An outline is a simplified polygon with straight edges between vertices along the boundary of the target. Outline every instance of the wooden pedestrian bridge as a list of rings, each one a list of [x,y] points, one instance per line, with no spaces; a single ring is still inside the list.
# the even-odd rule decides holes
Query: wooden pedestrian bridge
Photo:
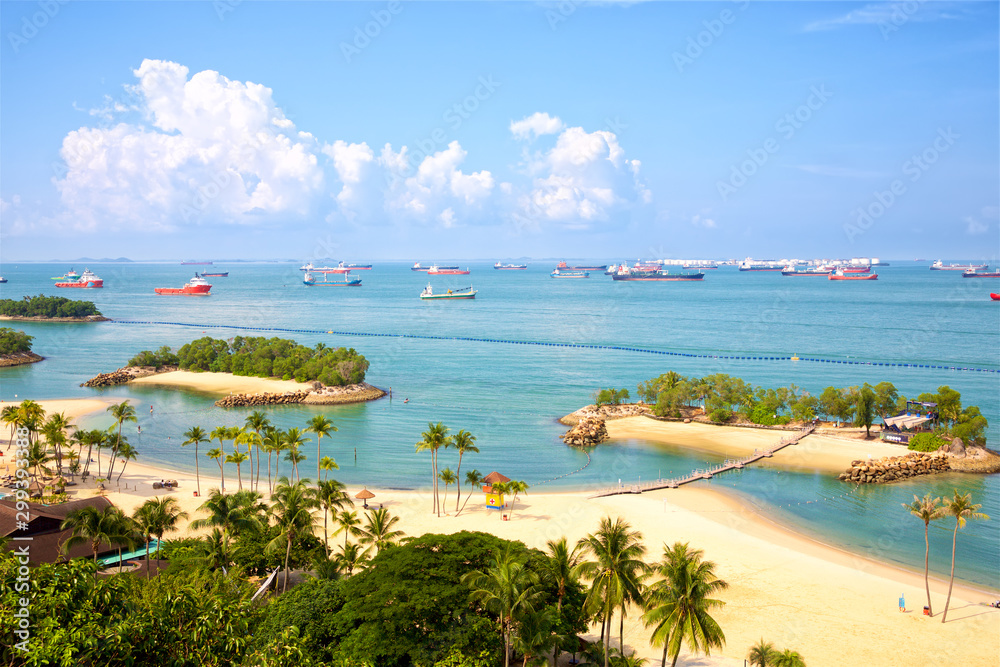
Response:
[[[801,439],[814,432],[815,426],[811,424],[795,434],[784,438],[774,446],[770,448],[739,459],[728,459],[718,465],[708,468],[695,470],[685,477],[680,477],[668,479],[659,479],[645,483],[627,484],[601,489],[589,497],[594,498],[625,494],[640,494],[647,491],[679,487],[699,480],[710,479],[714,476],[732,470],[738,470],[763,459],[772,457],[775,452],[798,443]]]

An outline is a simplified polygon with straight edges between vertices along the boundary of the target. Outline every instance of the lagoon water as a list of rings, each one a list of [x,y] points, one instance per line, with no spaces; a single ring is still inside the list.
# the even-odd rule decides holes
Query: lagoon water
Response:
[[[4,265],[0,298],[14,298],[41,293],[93,300],[106,316],[117,319],[214,325],[612,345],[711,356],[677,357],[618,351],[434,339],[275,332],[303,343],[353,346],[370,360],[369,382],[393,390],[393,398],[354,406],[282,407],[266,411],[279,427],[303,426],[310,416],[323,412],[335,422],[340,431],[323,441],[323,454],[336,458],[341,482],[382,488],[417,488],[429,484],[429,462],[412,447],[430,420],[475,433],[482,453],[465,458],[463,469],[498,470],[539,490],[583,489],[681,474],[719,459],[633,440],[608,443],[588,455],[562,444],[557,418],[589,402],[598,387],[625,387],[634,392],[636,383],[672,369],[687,376],[724,372],[767,387],[793,384],[805,391],[889,380],[908,397],[948,384],[990,419],[989,446],[1000,449],[1000,373],[981,371],[719,358],[739,356],[819,357],[840,361],[872,361],[1000,370],[1000,304],[989,300],[994,280],[963,279],[960,273],[928,271],[926,264],[899,262],[878,269],[878,282],[833,282],[820,278],[786,278],[777,273],[739,273],[734,266],[708,271],[703,283],[617,283],[598,273],[585,280],[552,280],[548,274],[555,262],[533,262],[526,271],[495,271],[485,262],[470,264],[472,275],[429,277],[401,263],[383,263],[357,274],[364,280],[360,288],[312,288],[302,285],[297,263],[219,263],[211,268],[231,272],[228,278],[213,278],[210,298],[156,296],[153,287],[182,285],[198,267],[147,263],[90,265],[106,281],[103,290],[57,290],[49,279],[70,269],[67,264]],[[735,494],[795,529],[858,553],[919,569],[923,562],[922,524],[901,508],[915,494],[950,495],[953,488],[972,493],[992,521],[969,523],[959,536],[957,575],[968,581],[1000,590],[1000,478],[951,474],[856,490],[826,475],[751,468],[703,483]],[[105,323],[95,325],[16,323],[35,338],[34,350],[47,358],[41,363],[0,370],[0,398],[5,400],[106,396],[135,399],[142,433],[129,436],[143,462],[194,470],[193,449],[179,447],[184,429],[241,423],[249,409],[215,409],[211,396],[191,392],[129,386],[98,390],[78,386],[96,373],[121,367],[135,352],[164,345],[179,346],[199,336],[273,335],[259,332],[149,324]],[[945,576],[950,565],[951,521],[932,526],[932,569]],[[474,286],[480,293],[474,301],[421,302],[417,296],[429,280],[438,289]],[[305,447],[304,475],[315,468],[315,444]],[[109,417],[84,419],[84,426],[106,426]],[[201,469],[210,480],[214,462],[205,459]],[[440,466],[455,464],[445,452]]]

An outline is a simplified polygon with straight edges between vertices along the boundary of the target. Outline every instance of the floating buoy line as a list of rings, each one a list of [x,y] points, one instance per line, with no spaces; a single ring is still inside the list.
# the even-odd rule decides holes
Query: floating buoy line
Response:
[[[691,358],[751,361],[789,361],[868,366],[946,370],[966,372],[1000,373],[1000,369],[969,367],[951,365],[874,361],[829,359],[813,357],[743,355],[730,355],[718,353],[691,353],[623,346],[576,343],[559,343],[551,342],[421,334],[364,332],[272,327],[259,327],[155,321],[147,321],[112,319],[111,323],[120,324],[157,325],[178,326],[205,329],[228,329],[246,331],[292,333],[362,337],[370,337],[451,341],[566,348],[589,350],[603,350]]]

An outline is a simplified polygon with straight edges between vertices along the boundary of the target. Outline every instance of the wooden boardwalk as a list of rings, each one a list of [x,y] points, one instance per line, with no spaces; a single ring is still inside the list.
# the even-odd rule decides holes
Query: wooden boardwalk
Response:
[[[794,435],[783,438],[777,445],[761,452],[757,452],[741,459],[728,459],[722,463],[710,468],[693,470],[688,476],[668,479],[661,479],[639,484],[628,484],[602,489],[590,496],[592,498],[625,494],[639,494],[645,491],[649,491],[670,488],[677,488],[685,484],[704,479],[710,479],[715,475],[732,470],[741,469],[762,459],[771,457],[776,452],[789,446],[797,444],[800,440],[813,432],[816,426],[810,424]]]

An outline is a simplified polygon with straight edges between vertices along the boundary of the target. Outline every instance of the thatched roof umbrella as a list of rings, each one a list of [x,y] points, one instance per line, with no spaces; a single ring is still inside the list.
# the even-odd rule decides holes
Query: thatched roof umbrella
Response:
[[[363,500],[363,505],[366,510],[368,507],[367,500],[375,497],[375,494],[365,488],[354,497]]]
[[[45,484],[44,485],[36,480],[29,485],[28,489],[30,497],[40,497],[44,495]]]

